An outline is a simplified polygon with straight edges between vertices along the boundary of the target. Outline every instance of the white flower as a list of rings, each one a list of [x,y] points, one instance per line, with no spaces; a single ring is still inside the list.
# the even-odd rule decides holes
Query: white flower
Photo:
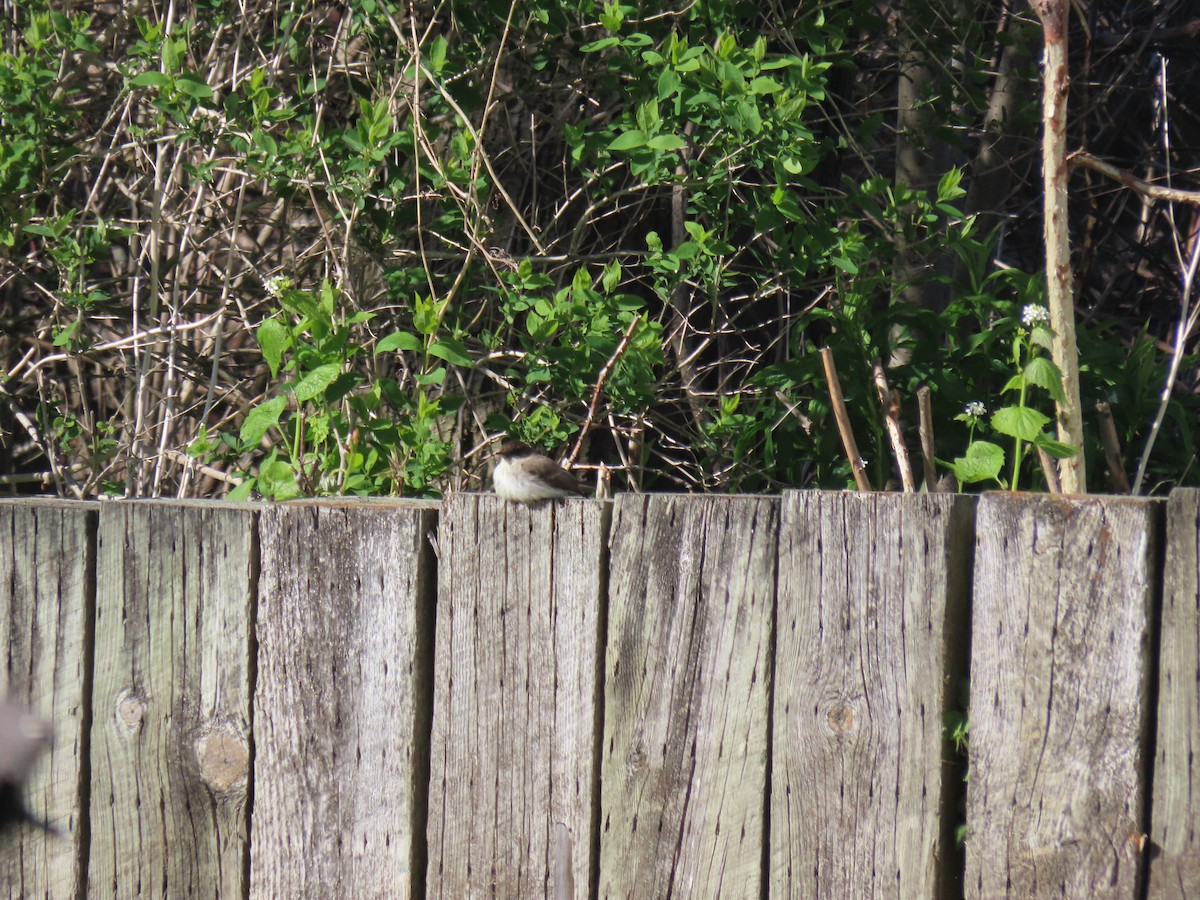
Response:
[[[971,401],[964,406],[964,414],[976,418],[982,418],[987,412],[985,405],[981,402],[977,401]]]
[[[1049,322],[1049,315],[1046,308],[1038,305],[1031,304],[1024,307],[1022,313],[1022,322],[1026,327]]]
[[[266,280],[264,284],[265,289],[268,295],[272,297],[278,297],[285,291],[291,288],[291,279],[285,276],[275,276]]]

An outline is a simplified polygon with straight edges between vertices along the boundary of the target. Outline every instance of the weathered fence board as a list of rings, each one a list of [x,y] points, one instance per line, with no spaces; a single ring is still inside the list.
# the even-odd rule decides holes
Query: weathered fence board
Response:
[[[1200,490],[1161,501],[989,494],[981,498],[792,492],[778,498],[623,495],[611,504],[575,500],[529,508],[474,494],[435,503],[308,501],[296,504],[0,501],[0,695],[55,721],[55,740],[22,793],[58,835],[25,824],[0,832],[0,896],[468,897],[948,896],[1011,897],[1200,897]],[[949,837],[961,820],[961,766],[940,732],[967,654],[972,672],[965,860]],[[970,637],[964,633],[964,585],[971,581]]]
[[[1159,679],[1156,755],[1154,769],[1149,876],[1149,897],[1185,900],[1200,897],[1200,490],[1175,490],[1168,504]]]
[[[385,503],[336,506],[316,503],[265,507],[260,516],[261,572],[257,621],[258,669],[254,719],[255,791],[251,841],[251,896],[256,897],[407,897],[421,894],[424,874],[425,787],[428,776],[428,727],[433,600],[432,561],[426,537],[437,521],[434,507]]]
[[[244,896],[251,681],[251,613],[254,597],[254,513],[249,506],[139,502],[102,504],[98,534],[90,821],[89,895]]]
[[[1150,619],[1155,591],[1159,503],[1144,500],[1056,498],[989,494],[979,500],[974,573],[966,885],[967,895],[989,897],[1134,897],[1140,878],[1149,715]]]
[[[7,852],[0,853],[0,890],[13,897],[69,898],[82,891],[86,848],[86,800],[89,779],[87,747],[89,738],[94,588],[94,539],[97,505],[46,501],[0,503],[0,643],[7,665],[0,665],[0,697],[23,705],[54,724],[54,737],[48,753],[35,766],[25,793],[32,815],[56,828],[58,835],[27,826],[4,838]]]
[[[586,897],[594,869],[595,762],[597,749],[598,693],[607,510],[604,505],[580,500],[525,508],[486,495],[461,494],[444,501],[439,533],[439,575],[436,667],[429,808],[429,897]]]
[[[950,891],[954,800],[961,795],[961,774],[946,763],[954,756],[942,738],[944,714],[957,703],[957,680],[964,675],[967,658],[966,600],[973,500],[949,495],[922,495],[791,492],[784,494],[780,546],[772,753],[771,895],[793,897],[934,897]]]
[[[771,642],[779,505],[776,499],[741,497],[690,498],[623,495],[616,500],[612,532],[610,610],[605,676],[605,713],[601,776],[600,895],[604,897],[757,897],[761,896],[766,814]]]

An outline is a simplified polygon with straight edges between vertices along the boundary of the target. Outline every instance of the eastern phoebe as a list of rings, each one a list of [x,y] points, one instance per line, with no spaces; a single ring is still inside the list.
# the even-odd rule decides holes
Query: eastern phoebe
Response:
[[[526,504],[565,497],[571,494],[589,496],[591,492],[578,481],[576,477],[548,457],[537,452],[519,441],[508,441],[503,444],[497,452],[499,459],[493,474],[493,484],[497,495],[506,500]]]
[[[15,704],[0,701],[0,831],[22,822],[30,822],[48,831],[53,831],[47,824],[35,819],[23,802],[21,795],[24,783],[35,761],[49,746],[52,735],[49,723],[37,718]]]

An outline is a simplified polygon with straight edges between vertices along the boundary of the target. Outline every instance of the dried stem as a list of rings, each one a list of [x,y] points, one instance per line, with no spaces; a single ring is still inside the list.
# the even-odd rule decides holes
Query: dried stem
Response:
[[[857,487],[860,491],[868,491],[872,489],[865,472],[862,458],[857,447],[835,365],[832,350],[827,347],[821,350],[821,356],[828,384],[831,401],[846,455],[851,466]]]
[[[937,478],[936,471],[936,454],[932,415],[931,392],[929,386],[922,386],[917,392],[919,411],[919,434],[922,448],[923,462],[923,468],[926,491],[933,493],[936,489]]]
[[[900,417],[901,406],[898,393],[890,390],[882,363],[878,360],[873,363],[872,370],[873,379],[884,416],[885,425],[896,461],[904,493],[915,493],[915,483],[907,446],[904,440]]]
[[[1105,451],[1106,463],[1109,472],[1111,488],[1116,493],[1127,494],[1131,490],[1123,464],[1120,443],[1111,411],[1108,403],[1101,401],[1095,404],[1099,420],[1100,438]]]

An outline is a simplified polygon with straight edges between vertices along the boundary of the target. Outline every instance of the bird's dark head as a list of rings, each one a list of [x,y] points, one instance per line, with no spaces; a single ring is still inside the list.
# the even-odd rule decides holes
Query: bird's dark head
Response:
[[[514,440],[510,440],[503,443],[497,452],[497,455],[505,459],[517,459],[530,455],[535,452],[527,445],[520,441]]]

